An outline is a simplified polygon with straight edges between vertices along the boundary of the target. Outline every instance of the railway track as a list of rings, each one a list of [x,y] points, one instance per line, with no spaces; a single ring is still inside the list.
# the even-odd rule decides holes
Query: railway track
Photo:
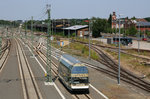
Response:
[[[91,68],[93,68],[104,73],[113,77],[116,78],[118,77],[118,64],[117,64],[102,51],[101,50],[97,48],[97,46],[92,45],[93,50],[94,50],[98,53],[101,58],[102,59],[98,61],[103,64],[109,68],[109,70],[99,67],[95,66],[92,65],[84,62],[86,65],[87,66]],[[150,83],[144,80],[139,77],[128,71],[123,68],[121,68],[121,80],[134,86],[143,90],[147,92],[150,92]]]
[[[93,99],[88,95],[90,94],[72,94],[72,97],[75,99]],[[38,50],[36,50],[37,53],[42,60],[42,62],[43,60],[46,65],[46,56],[42,51]],[[57,63],[56,65],[54,61],[51,61],[54,67],[53,69],[52,67],[52,71],[56,77],[58,77],[58,71],[57,73],[58,67]],[[36,48],[40,49],[40,45],[39,44],[37,48],[36,46]],[[55,67],[55,71],[54,69]],[[58,78],[56,78],[56,79],[57,79]]]
[[[128,71],[121,67],[121,80],[122,80],[135,86],[139,88],[148,92],[150,92],[150,83],[144,80],[139,77],[138,77],[132,73]],[[117,64],[109,57],[100,49],[97,47],[92,45],[93,50],[94,50],[98,53],[101,58],[102,59],[98,61],[103,64],[109,68],[111,69],[109,70],[112,70],[116,72],[117,73],[113,73],[116,75],[117,78],[118,66],[118,64]]]
[[[36,82],[34,76],[27,60],[27,58],[20,43],[18,43],[20,42],[16,40],[18,39],[15,40],[17,45],[16,51],[17,49],[17,53],[19,65],[20,74],[22,79],[22,83],[23,89],[24,99],[42,99],[42,96],[40,92]]]
[[[75,94],[71,96],[75,98],[73,99],[93,99],[87,94],[83,94],[85,95],[80,94],[82,95],[78,94]]]
[[[9,38],[7,41],[6,39],[6,43],[4,43],[1,49],[1,54],[0,59],[1,59],[4,53],[8,48],[9,50],[11,46],[11,42]]]
[[[138,52],[138,49],[134,48],[129,49],[123,48],[121,48],[121,53],[123,53],[131,56],[140,58],[145,60],[150,61],[150,58],[145,57],[141,55],[136,55],[131,53],[125,52],[129,50],[133,50],[137,52]],[[91,45],[96,46],[102,48],[106,48],[114,51],[118,51],[118,48],[105,46],[97,44],[93,44]],[[146,52],[150,53],[150,50],[148,50],[140,49],[140,52]],[[77,42],[84,44],[88,44],[89,43],[78,41],[74,41]]]
[[[116,63],[107,55],[99,48],[102,46],[98,46],[93,44],[92,43],[91,48],[96,51],[99,55],[101,59],[99,60],[98,61],[103,64],[109,68],[109,70],[104,69],[99,67],[91,66],[90,64],[91,69],[92,68],[98,69],[97,70],[109,75],[116,78],[118,77],[118,64]],[[150,82],[148,82],[144,80],[130,72],[121,67],[121,75],[120,73],[121,77],[121,80],[134,86],[143,90],[147,92],[150,92]],[[86,45],[88,44],[84,42],[83,42],[79,42]],[[89,64],[87,63],[86,63],[87,65]]]
[[[0,71],[2,71],[2,67],[3,69],[5,62],[6,64],[6,60],[8,59],[8,56],[10,52],[11,45],[11,41],[8,39],[1,50],[2,50],[0,57],[0,64],[1,62],[0,67]]]

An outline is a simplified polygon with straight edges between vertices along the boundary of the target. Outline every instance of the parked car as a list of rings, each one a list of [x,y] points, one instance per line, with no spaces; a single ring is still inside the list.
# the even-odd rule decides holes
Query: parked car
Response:
[[[147,41],[147,38],[142,38],[143,41]]]

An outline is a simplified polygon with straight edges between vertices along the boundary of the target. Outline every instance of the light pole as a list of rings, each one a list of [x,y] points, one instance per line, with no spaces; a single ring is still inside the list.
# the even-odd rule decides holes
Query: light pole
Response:
[[[52,82],[52,76],[51,71],[52,67],[51,69],[51,62],[52,64],[51,59],[52,59],[51,54],[51,45],[52,47],[51,42],[51,38],[50,40],[51,34],[51,24],[50,11],[50,7],[52,6],[48,5],[47,6],[48,20],[48,24],[47,33],[48,31],[47,40],[47,51],[46,55],[47,59],[47,67],[46,65],[47,75],[46,73],[47,82],[53,83]]]
[[[121,14],[119,14],[119,45],[118,58],[118,85],[120,85],[120,18]]]
[[[89,18],[89,59],[90,61],[91,57],[90,49],[91,51],[90,47],[91,45],[90,44],[90,40],[91,28],[91,23],[90,25],[91,20]]]
[[[33,26],[33,15],[31,18],[31,38],[32,46],[31,46],[33,58],[35,57],[34,54],[34,52],[33,41],[34,37]]]
[[[27,42],[27,21],[25,21],[25,36]]]
[[[51,25],[52,27],[51,31],[52,29],[52,33],[51,33],[53,36],[53,23],[54,21],[52,19],[51,23],[52,21]]]
[[[70,29],[68,29],[68,40],[70,37]],[[68,18],[68,28],[70,26],[69,23],[70,22]]]
[[[140,20],[139,22],[139,28],[138,41],[138,53],[140,53]]]
[[[63,21],[63,37],[64,35],[64,19]]]
[[[1,57],[2,49],[2,37],[0,37],[0,55]]]
[[[70,29],[68,29],[68,46],[69,48],[70,39],[69,41],[70,35]],[[70,24],[69,18],[68,20],[68,27],[70,27],[69,22]]]

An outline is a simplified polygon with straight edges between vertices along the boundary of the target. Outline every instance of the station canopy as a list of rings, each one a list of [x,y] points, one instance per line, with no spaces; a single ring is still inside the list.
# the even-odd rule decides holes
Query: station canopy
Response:
[[[64,28],[62,29],[66,30],[77,30],[85,28],[88,28],[88,25],[75,25],[70,27]]]

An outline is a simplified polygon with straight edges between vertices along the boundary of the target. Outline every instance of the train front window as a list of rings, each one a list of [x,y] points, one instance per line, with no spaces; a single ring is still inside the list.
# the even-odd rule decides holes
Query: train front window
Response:
[[[73,67],[72,72],[72,74],[87,74],[88,72],[88,71],[87,67],[83,66],[76,66],[78,67]]]
[[[72,79],[72,83],[75,84],[84,83],[88,83],[88,77],[73,77]]]

